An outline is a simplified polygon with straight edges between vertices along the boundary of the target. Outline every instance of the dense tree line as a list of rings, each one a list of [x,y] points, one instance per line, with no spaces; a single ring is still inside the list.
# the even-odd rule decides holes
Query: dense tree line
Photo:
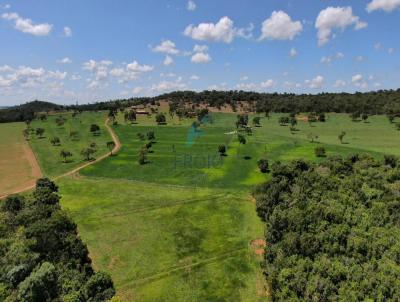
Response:
[[[58,111],[63,109],[65,107],[47,102],[40,101],[36,101],[30,102],[22,105],[10,107],[5,109],[0,109],[0,123],[11,122],[28,121],[32,120],[36,117],[35,113],[41,112]]]
[[[260,112],[282,112],[286,113],[307,112],[315,112],[319,113],[328,112],[370,114],[381,114],[400,115],[400,89],[395,90],[382,90],[364,93],[358,92],[353,94],[347,93],[294,94],[292,93],[264,93],[240,91],[205,91],[201,92],[187,91],[178,91],[160,95],[155,97],[147,97],[120,99],[77,105],[60,106],[50,103],[37,101],[6,109],[0,110],[0,122],[22,121],[34,118],[37,112],[60,110],[70,110],[76,112],[87,111],[110,110],[114,111],[136,105],[149,104],[155,105],[162,101],[168,101],[176,111],[178,115],[186,116],[192,114],[191,110],[183,109],[182,104],[192,103],[194,108],[195,105],[206,104],[213,107],[221,108],[226,105],[231,106],[234,111],[238,110],[240,105],[245,102],[249,104],[249,110]]]
[[[257,201],[257,212],[266,225],[265,274],[271,285],[273,301],[400,301],[400,164],[394,156],[386,156],[384,162],[379,162],[371,157],[354,155],[346,159],[337,157],[328,159],[322,164],[310,164],[303,161],[295,161],[288,164],[275,163],[272,168],[272,180],[256,188],[254,193]]]
[[[113,297],[115,293],[112,281],[108,275],[102,272],[94,272],[92,267],[87,248],[78,237],[76,225],[61,208],[59,204],[60,197],[57,193],[58,189],[54,183],[47,179],[40,179],[37,183],[35,191],[29,197],[17,196],[9,197],[1,202],[0,211],[0,301],[44,302],[49,301],[90,301],[94,302],[107,301]]]

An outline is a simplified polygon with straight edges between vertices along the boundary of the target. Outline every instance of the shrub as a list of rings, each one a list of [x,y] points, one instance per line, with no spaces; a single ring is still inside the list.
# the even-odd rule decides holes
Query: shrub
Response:
[[[325,157],[326,155],[326,151],[324,147],[320,146],[318,147],[317,147],[314,149],[315,153],[316,156],[319,157]]]

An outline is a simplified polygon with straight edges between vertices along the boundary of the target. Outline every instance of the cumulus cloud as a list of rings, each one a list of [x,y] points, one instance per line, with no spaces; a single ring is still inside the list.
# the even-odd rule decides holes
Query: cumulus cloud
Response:
[[[209,54],[202,52],[197,52],[199,53],[195,53],[191,58],[191,62],[196,64],[207,63],[211,61],[212,60]]]
[[[357,75],[353,75],[351,79],[352,84],[357,87],[362,89],[366,89],[368,88],[368,84],[366,80],[365,82],[363,75],[359,74],[355,74]]]
[[[66,57],[57,61],[59,64],[71,64],[72,62],[72,60],[70,58]]]
[[[194,11],[195,10],[197,6],[196,4],[193,0],[189,0],[187,4],[187,10],[192,11]]]
[[[154,67],[149,65],[144,64],[140,64],[138,61],[134,60],[133,62],[123,65],[125,66],[114,68],[109,72],[111,76],[117,78],[119,83],[123,83],[136,80],[141,75],[144,73],[150,72],[154,70]]]
[[[192,75],[190,78],[190,80],[197,80],[195,81],[200,80],[200,77],[196,75]]]
[[[367,4],[366,10],[370,13],[376,10],[383,10],[386,12],[391,12],[396,9],[400,7],[400,0],[374,0]]]
[[[347,85],[346,81],[340,80],[336,80],[336,81],[333,86],[336,88],[345,87]]]
[[[172,55],[176,55],[179,54],[179,50],[177,49],[175,44],[173,41],[169,40],[164,40],[166,41],[162,41],[160,45],[157,46],[152,49],[155,52],[164,53]]]
[[[303,31],[303,27],[300,21],[293,21],[289,15],[283,11],[273,11],[270,18],[266,19],[262,24],[260,40],[268,39],[273,40],[292,40]]]
[[[329,64],[333,62],[335,60],[339,60],[344,58],[344,54],[340,52],[339,51],[336,55],[328,56],[323,56],[320,61],[322,63]]]
[[[353,85],[354,83],[358,83],[363,80],[363,76],[361,74],[357,74],[353,76],[352,77],[352,81]]]
[[[314,78],[315,79],[310,80],[306,80],[305,82],[308,87],[314,89],[319,89],[323,87],[324,83],[324,77],[320,75],[319,75]]]
[[[359,30],[365,28],[368,23],[361,21],[359,17],[354,15],[351,7],[328,7],[321,11],[316,19],[315,26],[318,32],[317,34],[318,38],[318,43],[320,46],[326,44],[330,39],[334,30],[337,29],[344,30],[348,27],[354,25],[354,30]]]
[[[250,31],[254,28],[251,24],[248,29],[239,29],[234,27],[234,23],[229,17],[225,16],[220,19],[217,23],[201,23],[196,26],[192,24],[186,27],[183,34],[195,40],[204,41],[220,42],[231,43],[236,36],[245,37],[252,36]]]
[[[292,47],[289,53],[289,56],[292,57],[292,58],[297,56],[298,55],[298,51],[294,48]]]
[[[71,37],[72,35],[72,31],[70,27],[64,27],[63,32],[65,37]]]
[[[195,53],[200,52],[207,52],[209,48],[208,47],[207,45],[198,45],[196,44],[193,49],[193,50]]]
[[[172,81],[162,81],[158,83],[152,85],[150,89],[153,92],[159,93],[164,92],[179,90],[182,90],[187,88],[187,86],[186,84],[182,82],[182,78],[180,77],[176,79],[178,80]]]
[[[168,66],[172,64],[173,64],[174,61],[172,57],[168,55],[167,55],[164,60],[163,63],[163,65]]]
[[[262,88],[266,88],[268,89],[273,87],[277,84],[276,83],[273,79],[268,79],[268,80],[261,83],[260,85]]]
[[[3,15],[2,13],[2,18],[6,20],[13,21],[14,23],[14,28],[22,32],[30,34],[37,36],[45,36],[49,35],[52,30],[53,25],[46,23],[36,24],[30,19],[25,19],[21,17],[16,13],[4,13]]]

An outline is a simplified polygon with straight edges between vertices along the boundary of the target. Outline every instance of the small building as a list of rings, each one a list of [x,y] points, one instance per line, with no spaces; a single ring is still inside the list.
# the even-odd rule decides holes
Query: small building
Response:
[[[149,115],[150,113],[148,111],[140,109],[141,110],[137,109],[139,110],[135,110],[136,114],[143,115]]]

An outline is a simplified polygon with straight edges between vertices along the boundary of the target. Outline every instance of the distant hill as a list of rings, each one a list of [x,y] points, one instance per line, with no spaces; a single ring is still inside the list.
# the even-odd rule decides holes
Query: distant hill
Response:
[[[26,103],[21,105],[9,107],[4,109],[0,109],[0,123],[11,122],[15,122],[22,121],[31,120],[35,117],[35,113],[42,112],[46,112],[63,110],[64,106],[59,105],[49,102],[34,100],[36,101]]]

